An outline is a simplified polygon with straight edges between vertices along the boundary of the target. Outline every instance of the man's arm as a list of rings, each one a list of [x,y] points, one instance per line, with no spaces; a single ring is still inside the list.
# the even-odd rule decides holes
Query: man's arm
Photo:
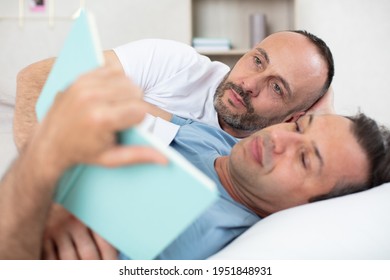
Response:
[[[138,123],[143,119],[146,109],[142,97],[141,91],[135,86],[119,71],[105,67],[84,75],[63,93],[59,93],[51,109],[41,123],[37,125],[31,138],[22,152],[0,184],[0,241],[0,259],[35,259],[40,257],[43,231],[50,207],[55,184],[63,172],[73,165],[80,163],[90,163],[108,166],[116,166],[126,164],[147,162],[166,163],[166,159],[159,153],[147,147],[123,146],[117,145],[115,140],[117,132]]]
[[[39,151],[32,147],[26,149],[18,159],[13,164],[3,179],[0,184],[0,259],[38,259],[40,256],[40,250],[42,242],[43,226],[47,218],[47,215],[53,193],[54,185],[58,178],[58,174],[54,173],[50,174],[43,167],[47,166]]]
[[[55,58],[50,58],[32,64],[23,69],[18,73],[17,78],[16,96],[15,105],[13,130],[15,144],[20,152],[26,143],[31,136],[37,124],[37,120],[35,110],[35,105],[48,76],[55,61]],[[122,67],[117,57],[113,51],[109,50],[104,52],[106,64],[115,67]]]
[[[35,111],[35,105],[41,91],[53,64],[55,60],[53,57],[49,59],[37,62],[28,66],[19,72],[17,76],[17,81],[15,105],[13,130],[15,143],[19,152],[26,143],[28,138],[32,135],[37,122]]]

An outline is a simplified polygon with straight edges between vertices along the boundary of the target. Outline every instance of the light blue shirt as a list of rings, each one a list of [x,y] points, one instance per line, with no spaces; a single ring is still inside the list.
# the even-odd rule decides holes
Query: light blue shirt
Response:
[[[179,152],[188,160],[199,169],[216,182],[220,195],[219,199],[208,209],[174,241],[156,258],[159,259],[205,259],[214,254],[223,248],[252,225],[261,219],[249,209],[233,200],[221,184],[214,168],[215,159],[220,156],[229,155],[232,147],[238,140],[225,132],[224,131],[199,122],[174,116],[172,122],[181,126],[177,135],[170,145]]]

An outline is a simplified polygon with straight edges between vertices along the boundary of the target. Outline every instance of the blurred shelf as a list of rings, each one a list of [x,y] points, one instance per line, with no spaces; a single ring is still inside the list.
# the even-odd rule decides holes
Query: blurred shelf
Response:
[[[250,31],[250,16],[255,13],[260,13],[265,15],[266,25],[266,35],[282,30],[294,29],[294,0],[191,0],[192,25],[191,38],[225,38],[229,40],[234,49],[227,51],[207,51],[201,50],[199,53],[209,56],[214,60],[218,60],[227,64],[230,66],[234,65],[238,58],[245,53],[251,48]]]

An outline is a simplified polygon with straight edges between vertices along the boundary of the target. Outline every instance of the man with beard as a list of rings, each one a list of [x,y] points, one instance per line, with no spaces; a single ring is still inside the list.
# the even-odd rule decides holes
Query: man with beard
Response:
[[[209,58],[199,54],[189,46],[181,43],[165,40],[144,40],[133,42],[105,52],[106,63],[110,65],[118,65],[133,82],[143,90],[145,101],[180,117],[198,120],[224,130],[235,137],[242,138],[271,124],[296,120],[324,96],[328,90],[334,74],[334,67],[332,55],[326,44],[320,39],[306,31],[284,31],[270,35],[239,59],[235,66],[231,69],[226,65],[215,61],[211,62]],[[17,146],[21,148],[32,132],[36,123],[34,104],[55,59],[48,59],[32,65],[19,72],[14,123],[14,135]]]
[[[180,129],[171,146],[217,183],[220,198],[197,219],[159,255],[157,259],[204,259],[220,250],[260,219],[281,210],[319,200],[364,190],[389,180],[388,170],[388,130],[380,129],[376,123],[363,115],[347,118],[335,115],[307,115],[294,122],[273,125],[259,131],[244,139],[239,140],[224,131],[199,122],[174,116],[169,117],[173,123],[180,125]],[[105,83],[101,76],[92,73],[79,80],[64,93],[54,106],[53,115],[57,117],[46,141],[41,141],[41,145],[50,151],[55,150],[50,156],[56,167],[60,162],[59,174],[67,155],[62,155],[63,147],[70,153],[68,145],[73,146],[75,140],[94,143],[107,138],[100,135],[106,125],[112,123],[113,118],[107,109],[117,105],[122,113],[113,119],[119,121],[126,121],[126,115],[132,118],[132,111],[122,111],[121,107],[129,102],[120,102],[129,93],[119,90],[119,99],[112,100],[109,88],[100,89]],[[85,250],[85,238],[94,247],[91,233],[85,228],[84,235],[78,234],[72,235],[64,220],[59,221],[65,231],[45,240],[45,257],[50,258],[83,258],[79,245]],[[109,146],[114,145],[115,131],[109,131]],[[100,98],[104,106],[95,106]],[[115,257],[115,251],[110,248],[110,256]],[[113,158],[120,158],[122,153],[117,153]],[[138,90],[134,85],[129,91]],[[115,126],[119,131],[124,126]],[[95,253],[102,250],[95,247]],[[91,136],[90,129],[95,132]],[[126,220],[126,212],[122,216]],[[121,72],[123,79],[128,81]],[[71,132],[77,128],[77,133]]]
[[[142,40],[119,47],[105,53],[106,64],[120,67],[131,80],[144,91],[144,100],[150,104],[181,117],[200,121],[222,129],[234,137],[243,138],[260,129],[278,122],[293,122],[301,116],[326,93],[333,78],[334,70],[332,54],[324,42],[312,34],[302,31],[285,31],[270,35],[242,57],[232,69],[218,61],[211,62],[207,57],[200,55],[191,47],[181,43],[164,40]],[[48,59],[32,65],[21,71],[18,76],[17,92],[14,122],[14,135],[17,146],[20,150],[32,134],[36,123],[34,104],[37,99],[53,63],[55,59]],[[69,235],[80,236],[79,231]]]
[[[260,219],[278,211],[317,200],[359,191],[389,180],[388,161],[388,131],[382,130],[374,122],[363,115],[352,118],[330,115],[308,115],[295,122],[279,124],[268,127],[240,141],[227,133],[203,123],[172,116],[171,121],[181,126],[171,146],[216,182],[220,194],[219,199],[159,255],[158,259],[204,259],[215,253]],[[128,80],[121,71],[103,67],[83,76],[57,97],[49,112],[37,129],[20,156],[0,183],[0,259],[32,259],[40,257],[43,231],[56,183],[63,172],[77,163],[100,164],[108,166],[150,162],[166,164],[167,160],[160,154],[146,147],[122,146],[115,141],[117,132],[139,122],[147,109],[141,97],[141,91]],[[59,243],[45,242],[45,252],[50,251],[62,257],[69,257],[69,250],[81,243],[72,237],[80,238],[84,236],[71,236],[67,231],[58,239]],[[110,248],[109,252],[100,250],[100,257],[116,257],[116,251]],[[82,257],[82,250],[72,257]],[[92,237],[91,232],[86,231],[88,239]]]

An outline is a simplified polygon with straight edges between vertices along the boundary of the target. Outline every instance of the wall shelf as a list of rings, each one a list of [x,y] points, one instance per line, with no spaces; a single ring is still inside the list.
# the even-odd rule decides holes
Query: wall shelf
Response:
[[[220,38],[226,38],[231,41],[233,49],[229,51],[209,51],[201,53],[224,62],[225,56],[229,61],[228,65],[232,66],[233,58],[237,59],[251,48],[250,43],[250,36],[249,19],[251,14],[256,13],[263,13],[266,17],[266,34],[270,34],[278,31],[292,29],[294,28],[294,0],[191,0],[192,24],[191,37]]]

